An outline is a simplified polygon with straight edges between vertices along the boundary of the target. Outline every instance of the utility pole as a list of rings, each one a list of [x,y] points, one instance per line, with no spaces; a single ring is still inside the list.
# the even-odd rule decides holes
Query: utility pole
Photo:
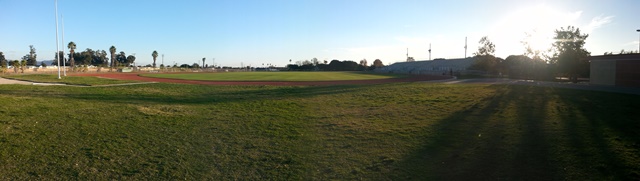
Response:
[[[640,34],[639,37],[639,43],[638,41],[639,47],[638,52],[640,55]],[[639,30],[635,30],[638,32],[640,32],[640,29],[637,29]]]
[[[59,67],[60,61],[59,50],[58,33],[58,21],[57,4],[57,0],[55,0],[55,15],[56,33],[56,55],[58,62],[57,61],[58,73],[58,79],[61,79],[60,72],[60,65]]]
[[[66,76],[67,76],[66,73],[66,61],[64,59],[65,46],[63,45],[65,44],[64,37],[64,19],[63,15],[61,15],[62,27],[62,46],[63,54],[62,58],[63,60],[63,75]]]
[[[467,58],[467,37],[465,37],[465,47],[464,45],[465,51],[464,58]]]
[[[431,60],[431,44],[430,42],[428,53],[429,51],[429,60]]]

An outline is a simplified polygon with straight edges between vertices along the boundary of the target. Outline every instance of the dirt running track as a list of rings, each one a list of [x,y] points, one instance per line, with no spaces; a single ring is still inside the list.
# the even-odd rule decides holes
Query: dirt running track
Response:
[[[131,80],[151,82],[176,83],[187,84],[217,85],[262,85],[285,86],[291,86],[334,85],[357,84],[377,84],[399,82],[412,82],[427,81],[449,79],[449,76],[427,75],[418,75],[405,78],[378,79],[370,80],[355,80],[333,81],[211,81],[189,80],[145,77],[138,76],[138,73],[98,73],[94,74],[76,74],[72,76],[92,76],[106,78],[126,80]]]

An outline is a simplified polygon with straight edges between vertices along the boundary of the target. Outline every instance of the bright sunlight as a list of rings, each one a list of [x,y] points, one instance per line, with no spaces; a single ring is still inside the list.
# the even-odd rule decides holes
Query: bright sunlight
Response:
[[[538,5],[517,10],[510,14],[500,21],[492,28],[492,32],[490,38],[495,40],[496,44],[519,44],[526,43],[531,47],[532,51],[536,51],[543,52],[550,48],[553,41],[554,29],[565,26],[579,17],[582,12],[567,13],[563,13],[551,7],[544,5]],[[515,55],[524,53],[525,49],[521,48],[524,46],[511,46],[507,47],[499,47],[505,51],[505,54],[511,54]]]

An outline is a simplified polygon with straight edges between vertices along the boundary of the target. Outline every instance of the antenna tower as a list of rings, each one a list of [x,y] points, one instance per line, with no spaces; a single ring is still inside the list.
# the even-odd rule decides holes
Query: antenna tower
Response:
[[[431,60],[431,44],[430,42],[428,53],[429,51],[429,60]]]
[[[464,49],[465,47],[465,53],[464,58],[467,58],[467,37],[465,37],[465,44]]]

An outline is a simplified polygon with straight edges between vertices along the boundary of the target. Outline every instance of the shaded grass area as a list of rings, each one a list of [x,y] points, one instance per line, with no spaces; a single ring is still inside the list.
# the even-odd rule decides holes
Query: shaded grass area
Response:
[[[347,80],[363,80],[380,79],[399,78],[406,77],[406,75],[382,74],[378,74],[359,72],[227,72],[225,73],[194,73],[172,74],[142,74],[142,76],[161,78],[183,79],[190,80],[224,81],[324,81]]]
[[[620,180],[640,178],[640,138],[637,108],[640,96],[538,87],[502,85],[453,85],[414,83],[377,85],[352,85],[305,87],[241,86],[212,86],[169,84],[152,84],[121,87],[98,87],[90,89],[73,87],[37,87],[21,85],[0,85],[0,158],[0,179],[75,179],[88,180],[121,179],[254,180],[329,180],[333,179],[354,180],[531,180]]]
[[[108,79],[96,77],[90,76],[92,77],[86,76],[68,76],[60,77],[63,79],[58,79],[58,74],[15,74],[13,75],[7,75],[2,77],[7,78],[42,83],[60,83],[72,85],[89,85],[87,86],[96,85],[107,85],[114,84],[133,83],[138,81]]]

